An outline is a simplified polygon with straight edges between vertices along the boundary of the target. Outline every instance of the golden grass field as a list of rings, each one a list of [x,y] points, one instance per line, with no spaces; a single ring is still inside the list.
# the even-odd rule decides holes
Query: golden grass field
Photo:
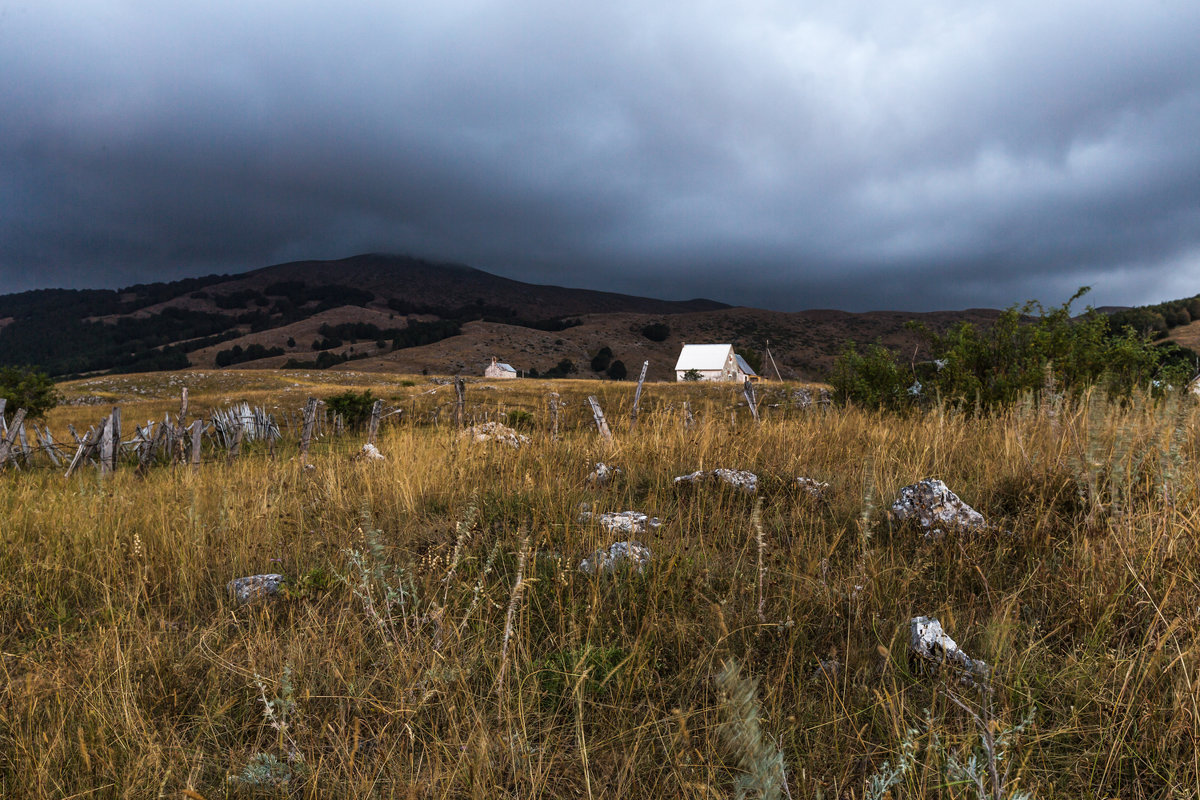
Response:
[[[177,410],[179,386],[189,385],[193,415],[237,400],[297,411],[307,396],[367,387],[405,413],[388,417],[379,435],[380,462],[353,460],[362,434],[320,438],[305,469],[286,430],[274,460],[256,443],[232,463],[207,451],[201,470],[161,465],[140,476],[129,465],[104,478],[89,466],[68,479],[47,465],[0,473],[0,796],[5,798],[294,797],[335,798],[898,797],[1179,798],[1200,796],[1200,575],[1197,412],[1191,399],[1110,405],[1097,398],[1051,410],[1030,403],[1002,415],[975,418],[946,408],[906,417],[835,408],[796,409],[784,401],[793,386],[761,385],[764,421],[756,426],[731,387],[647,384],[638,429],[628,430],[633,383],[557,382],[468,383],[467,414],[482,420],[519,409],[531,444],[519,450],[468,441],[453,426],[452,388],[409,376],[210,371],[94,379],[63,386],[67,398],[90,394],[121,405],[125,427]],[[999,529],[931,540],[886,515],[900,486],[938,476]],[[655,552],[647,573],[589,576],[577,570],[582,557],[621,538],[576,518],[584,501],[597,510],[640,510],[664,520],[661,529],[637,537]],[[907,655],[909,619],[934,615],[965,651],[993,666],[988,692],[918,667]],[[754,470],[759,476],[760,534],[753,499],[725,490],[677,491],[672,477],[714,467]],[[229,579],[270,571],[290,580],[285,596],[239,608],[225,592]],[[96,423],[108,406],[60,406],[47,420],[55,433]],[[597,394],[614,430],[611,444],[598,437],[584,398]],[[565,400],[558,437],[550,438],[546,396],[553,389]],[[625,470],[606,488],[585,481],[597,460]],[[815,500],[793,485],[798,475],[832,483],[827,500]],[[686,399],[698,424],[682,425]]]

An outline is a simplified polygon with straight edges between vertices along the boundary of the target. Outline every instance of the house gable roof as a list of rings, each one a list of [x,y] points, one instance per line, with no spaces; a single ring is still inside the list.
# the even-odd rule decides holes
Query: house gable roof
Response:
[[[702,370],[723,370],[732,350],[732,344],[725,344],[684,344],[675,367],[675,371],[686,371],[691,369]]]
[[[741,355],[735,353],[735,358],[738,366],[745,375],[757,377],[757,374],[744,359]]]

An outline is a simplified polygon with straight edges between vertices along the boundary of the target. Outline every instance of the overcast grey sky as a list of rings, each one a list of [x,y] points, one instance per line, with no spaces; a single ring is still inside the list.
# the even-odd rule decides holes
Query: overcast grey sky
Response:
[[[1059,303],[1085,283],[1095,305],[1149,302],[1200,293],[1200,4],[1193,0],[932,0],[805,2],[466,0],[312,3],[299,0],[0,0],[0,293],[47,286],[112,286],[379,250],[459,261],[514,278],[677,298],[701,296],[765,308],[927,309],[1006,305],[1030,298]]]

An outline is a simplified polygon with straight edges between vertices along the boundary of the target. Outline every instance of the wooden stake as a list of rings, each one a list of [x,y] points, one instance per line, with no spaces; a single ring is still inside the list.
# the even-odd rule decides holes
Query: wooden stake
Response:
[[[200,466],[200,459],[203,429],[203,420],[197,419],[191,424],[191,457],[192,467],[194,471],[198,471]]]
[[[307,463],[308,453],[315,423],[318,399],[310,397],[307,402],[304,411],[304,419],[300,442],[300,454],[302,463]]]
[[[244,433],[244,426],[238,424],[235,429],[232,443],[229,450],[228,459],[227,459],[230,464],[239,457]]]
[[[551,438],[556,439],[558,435],[559,419],[559,407],[560,395],[556,392],[549,392],[549,405],[551,417]]]
[[[374,444],[375,442],[382,415],[383,403],[383,399],[379,399],[374,402],[368,424],[367,439],[367,443]]]
[[[455,412],[456,426],[460,428],[464,427],[465,419],[465,387],[462,377],[456,377],[454,384],[456,395],[456,403]]]
[[[114,440],[113,436],[114,420],[110,415],[102,424],[100,443],[100,471],[102,476],[111,473],[113,469],[114,453]]]
[[[0,437],[8,435],[8,427],[4,415],[5,408],[7,404],[7,399],[3,397],[0,397]]]
[[[612,435],[602,410],[595,396],[589,396],[588,400],[593,412],[595,421],[597,425],[599,433],[607,440],[611,441]]]
[[[121,415],[120,409],[117,405],[112,408],[110,429],[112,429],[113,449],[109,464],[110,470],[115,470],[119,456],[122,436]]]
[[[689,429],[693,427],[695,423],[694,417],[689,402],[685,401],[683,406],[684,414],[684,425],[685,429]]]
[[[0,438],[0,468],[10,459],[13,444],[18,431],[22,426],[27,411],[23,408],[18,410],[13,419],[12,424],[8,426],[7,432]],[[12,458],[13,466],[19,468],[15,458]]]
[[[743,387],[743,393],[745,397],[753,418],[756,422],[760,422],[759,413],[757,407],[755,391],[753,383],[747,378],[744,382]]]
[[[631,430],[635,429],[637,425],[640,401],[644,383],[649,363],[647,359],[643,364],[637,384],[633,406],[631,412]]]
[[[65,477],[69,478],[79,464],[84,460],[86,451],[90,449],[92,442],[93,432],[89,431],[82,439],[76,437],[79,442],[78,448],[66,472]]]

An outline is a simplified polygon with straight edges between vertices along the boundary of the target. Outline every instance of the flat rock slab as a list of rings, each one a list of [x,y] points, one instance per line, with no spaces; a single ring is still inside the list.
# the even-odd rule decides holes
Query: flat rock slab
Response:
[[[234,579],[227,584],[227,591],[239,605],[244,605],[257,600],[273,597],[279,594],[284,583],[284,576],[280,574],[261,574]]]
[[[494,442],[518,449],[529,444],[530,439],[509,427],[497,422],[488,422],[473,426],[464,430],[462,435],[470,437],[474,442],[481,443]]]
[[[579,567],[580,571],[590,575],[599,572],[610,574],[626,569],[642,574],[652,559],[652,551],[640,542],[630,540],[615,542],[606,550],[598,550],[590,556],[582,560]]]
[[[757,490],[758,477],[755,473],[747,471],[718,468],[710,472],[704,471],[698,471],[674,478],[674,483],[676,487],[700,485],[707,482],[722,482],[734,489],[753,495]]]
[[[964,502],[939,479],[925,479],[900,489],[900,495],[891,506],[891,513],[898,521],[913,521],[925,530],[926,536],[933,538],[943,536],[947,529],[952,530],[978,531],[987,528],[987,524],[981,514]]]
[[[623,534],[643,533],[661,526],[661,521],[655,517],[651,517],[641,512],[630,510],[629,511],[596,513],[584,510],[577,519],[582,523],[595,520],[604,528],[612,533]]]

